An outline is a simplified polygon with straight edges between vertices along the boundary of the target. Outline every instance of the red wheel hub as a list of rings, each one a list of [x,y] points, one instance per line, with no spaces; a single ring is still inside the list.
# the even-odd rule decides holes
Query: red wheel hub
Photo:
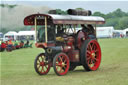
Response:
[[[44,66],[46,64],[44,62],[40,62],[40,66]]]

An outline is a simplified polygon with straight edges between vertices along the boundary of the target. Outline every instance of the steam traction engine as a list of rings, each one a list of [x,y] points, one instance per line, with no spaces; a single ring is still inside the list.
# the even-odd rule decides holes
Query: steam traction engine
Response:
[[[90,16],[90,12],[86,11],[85,12],[83,11],[80,13],[84,12],[84,15],[80,16],[82,15],[77,16],[74,14],[81,14],[77,11],[69,9],[68,12],[71,15],[66,15],[46,14],[33,14],[29,16],[27,16],[24,20],[24,25],[34,25],[35,27],[36,40],[36,44],[35,44],[37,48],[42,48],[46,51],[43,53],[41,53],[36,57],[34,65],[35,71],[40,75],[44,75],[48,73],[51,67],[53,67],[56,74],[60,76],[63,75],[65,75],[70,69],[70,71],[74,70],[76,66],[80,66],[81,65],[83,66],[85,70],[89,71],[93,71],[97,70],[100,64],[101,60],[101,50],[96,38],[96,27],[93,34],[90,34],[94,36],[95,37],[89,37],[89,35],[88,31],[84,31],[82,30],[87,28],[79,29],[77,31],[77,27],[79,27],[82,25],[88,25],[96,26],[96,24],[104,24],[105,22],[105,20],[101,17],[94,16]]]

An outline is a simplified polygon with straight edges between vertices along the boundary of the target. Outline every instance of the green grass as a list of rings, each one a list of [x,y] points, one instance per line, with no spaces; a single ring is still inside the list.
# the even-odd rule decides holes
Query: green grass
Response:
[[[128,39],[100,39],[99,41],[102,51],[102,59],[100,67],[97,71],[93,71],[89,72],[85,71],[84,70],[82,66],[80,66],[75,69],[75,71],[68,72],[68,74],[64,76],[57,76],[54,72],[52,67],[50,71],[48,74],[49,75],[41,76],[40,76],[35,72],[34,67],[34,60],[38,53],[43,52],[43,49],[32,48],[28,48],[16,50],[11,52],[2,52],[1,55],[1,66],[0,64],[1,70],[1,84],[4,85],[128,85]]]

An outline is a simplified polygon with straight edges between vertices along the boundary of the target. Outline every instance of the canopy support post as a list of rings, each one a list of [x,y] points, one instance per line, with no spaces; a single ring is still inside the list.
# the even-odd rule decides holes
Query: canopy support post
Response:
[[[96,31],[97,33],[96,25],[95,23],[95,29],[94,33],[97,41],[97,36]]]
[[[37,20],[35,16],[35,40],[37,43]]]
[[[74,23],[74,33],[76,33],[76,25]]]
[[[45,41],[47,44],[48,40],[47,29],[47,17],[45,15]]]

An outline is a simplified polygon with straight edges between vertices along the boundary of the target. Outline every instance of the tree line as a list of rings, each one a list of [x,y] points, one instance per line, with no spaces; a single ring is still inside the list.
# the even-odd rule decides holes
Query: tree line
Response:
[[[93,16],[100,16],[104,18],[105,18],[106,22],[104,25],[101,26],[112,26],[116,29],[121,30],[128,28],[128,13],[124,12],[120,9],[118,7],[118,9],[114,11],[107,14],[106,14],[99,12],[95,12],[94,11]]]
[[[113,26],[115,29],[122,30],[126,28],[128,28],[128,12],[125,12],[118,8],[118,9],[115,10],[115,11],[107,13],[107,14],[102,13],[98,11],[97,11],[93,13],[92,12],[92,16],[99,16],[103,17],[106,21],[107,22],[103,25],[98,25],[101,26]],[[0,4],[0,7],[4,7],[12,9],[16,7],[17,6],[19,5],[12,5],[4,4]],[[67,15],[67,11],[65,10],[59,9],[55,9],[57,13],[57,14],[66,15]],[[11,31],[7,28],[2,29],[4,28],[0,28],[3,30],[0,30],[4,33],[9,32],[7,31]],[[26,27],[24,25],[23,27],[19,29],[15,29],[14,31],[26,30],[26,29]],[[84,10],[86,9],[80,8],[75,8],[78,10]],[[29,30],[33,27],[30,26],[28,28],[27,26],[28,29],[27,30]]]

